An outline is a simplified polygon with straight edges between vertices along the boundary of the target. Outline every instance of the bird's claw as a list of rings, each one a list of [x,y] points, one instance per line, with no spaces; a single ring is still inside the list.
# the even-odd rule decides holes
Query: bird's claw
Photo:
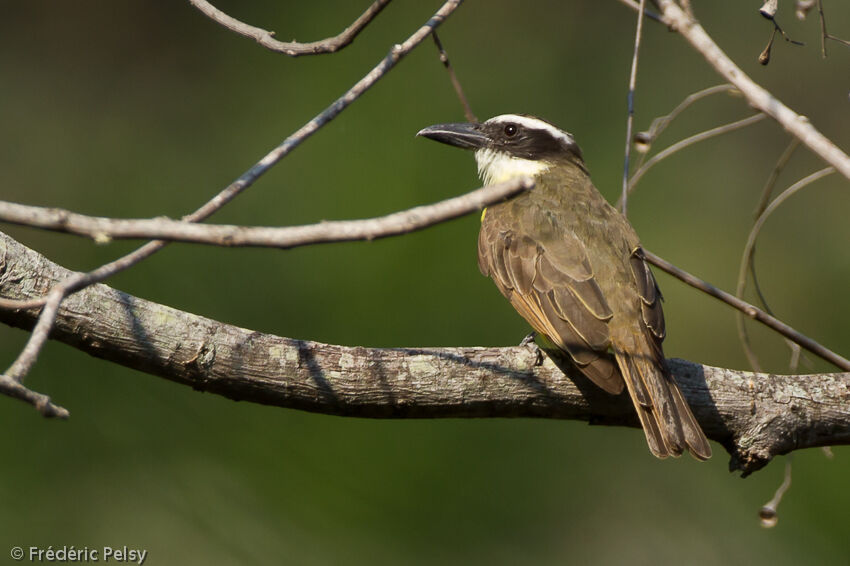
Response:
[[[535,344],[536,331],[532,331],[523,338],[519,345],[522,346],[526,347],[530,344]]]
[[[538,366],[542,365],[544,358],[543,352],[535,342],[536,332],[533,331],[525,336],[519,345],[529,350],[535,358],[534,366]]]

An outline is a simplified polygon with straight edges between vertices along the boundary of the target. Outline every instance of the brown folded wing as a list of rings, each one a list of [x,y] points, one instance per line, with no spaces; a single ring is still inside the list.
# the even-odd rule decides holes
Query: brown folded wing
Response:
[[[563,235],[557,246],[549,247],[514,229],[506,229],[497,222],[485,222],[479,235],[478,252],[479,266],[483,274],[491,277],[501,292],[536,331],[542,334],[561,349],[567,352],[576,365],[588,378],[608,392],[616,394],[622,391],[623,383],[615,362],[607,353],[610,342],[608,322],[613,315],[595,279],[582,243],[572,234]]]

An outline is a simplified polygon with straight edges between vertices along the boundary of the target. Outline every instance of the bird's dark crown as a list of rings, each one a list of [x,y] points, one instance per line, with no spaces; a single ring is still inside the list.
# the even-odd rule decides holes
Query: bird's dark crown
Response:
[[[503,152],[517,158],[544,161],[554,160],[560,157],[577,154],[580,158],[580,151],[572,135],[558,128],[545,120],[532,116],[519,114],[507,114],[494,117],[479,125],[491,141],[487,149]]]

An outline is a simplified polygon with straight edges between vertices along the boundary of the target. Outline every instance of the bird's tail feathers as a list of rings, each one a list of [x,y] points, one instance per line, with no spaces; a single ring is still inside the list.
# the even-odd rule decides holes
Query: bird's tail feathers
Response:
[[[711,449],[705,436],[684,399],[678,387],[661,359],[649,351],[642,352],[642,348],[618,348],[615,343],[614,348],[616,358],[628,390],[635,406],[651,452],[661,459],[670,456],[678,457],[687,448],[696,459],[705,460],[711,456]]]

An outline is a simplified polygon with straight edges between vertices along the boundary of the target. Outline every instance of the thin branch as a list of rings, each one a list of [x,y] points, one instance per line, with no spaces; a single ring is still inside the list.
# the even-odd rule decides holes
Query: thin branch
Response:
[[[640,11],[640,0],[617,0],[621,3],[637,12]],[[662,23],[660,15],[644,8],[643,14],[646,17],[657,22]]]
[[[759,516],[762,526],[766,528],[771,528],[775,527],[778,521],[778,507],[787,491],[791,487],[792,475],[792,461],[793,455],[789,454],[786,459],[783,481],[777,489],[772,499],[761,508],[759,512]]]
[[[799,139],[793,138],[779,158],[768,178],[762,191],[762,195],[755,211],[755,221],[763,213],[769,202],[773,189],[780,174],[800,144]],[[759,284],[754,262],[755,246],[746,258],[742,258],[742,269],[740,269],[735,294],[739,299],[743,299],[747,283],[747,271],[751,274],[756,293],[763,307],[769,314],[773,315],[769,307]],[[750,343],[749,336],[743,313],[737,312],[736,323],[740,340],[743,348],[753,370],[760,371],[760,365],[757,356]],[[792,360],[796,360],[799,355],[799,346],[789,341],[792,348]]]
[[[639,53],[639,49],[642,35],[643,17],[645,10],[645,0],[640,0],[635,38],[628,90],[628,108],[624,162],[622,184],[622,193],[620,199],[620,211],[625,217],[627,214],[627,206],[629,190],[629,181],[630,159],[632,143],[632,135],[634,119],[634,101]]]
[[[791,196],[815,181],[835,172],[833,167],[827,167],[809,175],[793,184],[783,192],[767,206],[755,222],[751,230],[746,243],[739,270],[739,279],[746,276],[746,270],[751,261],[751,257],[755,248],[755,244],[761,229],[768,218],[777,208]]]
[[[763,65],[769,64],[773,45],[777,32],[787,42],[799,46],[805,45],[804,43],[791,39],[775,19],[775,15],[778,8],[778,0],[766,0],[759,11],[761,15],[772,22],[773,26],[769,40],[766,46],[761,53],[758,58],[759,63]],[[689,17],[693,17],[693,13],[689,13]]]
[[[832,40],[845,46],[850,47],[850,41],[848,41],[832,35],[828,33],[826,23],[822,0],[818,0],[817,3],[821,28],[822,57],[826,59],[827,53],[826,44],[827,40]]]
[[[850,41],[831,35],[827,35],[826,39],[834,41],[848,47],[850,47]]]
[[[778,28],[774,22],[775,27],[773,28],[768,42],[763,50],[760,54],[758,58],[758,62],[763,65],[768,65],[770,61],[772,48]]]
[[[752,368],[756,371],[760,371],[756,355],[749,342],[749,338],[743,314],[739,311],[737,314],[739,334],[746,354],[751,363]],[[754,247],[749,264],[749,270],[753,283],[753,287],[756,294],[763,309],[771,316],[776,316],[770,307],[761,287],[755,266],[755,249]],[[801,356],[801,349],[800,345],[786,338],[783,338],[790,351],[789,370],[792,373],[796,373]],[[738,287],[736,291],[736,297],[743,299],[743,292],[742,287]]]
[[[683,112],[696,102],[709,96],[723,92],[733,94],[739,91],[732,85],[725,83],[703,89],[688,95],[668,114],[653,119],[648,129],[634,135],[635,149],[641,154],[636,164],[636,170],[642,168],[654,144],[670,124]]]
[[[5,376],[21,384],[24,378],[34,364],[43,345],[46,341],[61,302],[65,295],[65,288],[61,285],[57,285],[48,293],[46,302],[38,318],[38,322],[34,328],[24,348],[9,369],[5,372]]]
[[[626,395],[612,396],[587,383],[580,375],[566,375],[547,358],[541,359],[527,347],[489,348],[382,348],[344,347],[275,336],[233,326],[124,294],[103,285],[93,285],[63,302],[51,337],[94,356],[232,399],[328,414],[373,418],[518,417],[577,419],[598,424],[639,427],[634,410]],[[846,401],[850,373],[796,376],[766,375],[716,368],[673,358],[667,363],[706,435],[722,444],[732,454],[731,469],[748,474],[766,465],[775,456],[807,447],[850,443],[850,406]],[[70,273],[5,235],[0,235],[0,294],[24,298],[43,294]],[[0,322],[28,329],[36,322],[37,313],[29,311],[0,311]],[[632,436],[635,445],[643,445],[643,435],[636,430]]]
[[[629,182],[629,193],[633,192],[639,180],[657,163],[681,150],[699,142],[752,125],[766,118],[765,114],[760,113],[752,116],[705,131],[698,133],[669,146],[655,155],[639,168],[632,176]]]
[[[447,54],[436,32],[432,32],[432,36],[438,51],[440,60],[448,72],[449,77],[457,96],[463,107],[466,120],[473,123],[479,121],[474,114],[451,64]]]
[[[831,35],[827,35],[826,39],[834,41],[848,47],[850,47],[850,41]]]
[[[62,407],[52,403],[50,397],[33,391],[24,386],[17,381],[10,378],[5,375],[0,374],[0,393],[7,396],[26,402],[36,408],[42,416],[49,418],[56,418],[65,419],[69,417],[69,411]]]
[[[834,172],[833,167],[827,167],[800,180],[781,193],[778,197],[768,205],[756,220],[748,236],[742,256],[739,268],[738,281],[736,292],[737,297],[743,297],[746,287],[746,277],[748,270],[752,271],[755,280],[754,258],[756,242],[761,229],[772,212],[791,196],[808,185]],[[748,346],[748,341],[745,341],[745,351],[751,364],[758,371],[759,366],[756,356]],[[747,334],[743,317],[739,314],[737,323],[740,335],[746,340]],[[803,345],[796,341],[792,339],[793,342]]]
[[[404,42],[393,46],[387,56],[353,86],[329,106],[270,152],[212,200],[192,214],[183,219],[192,222],[197,222],[206,218],[236,196],[255,181],[305,140],[337,116],[391,70],[397,63],[426,38],[453,12],[459,7],[463,0],[447,0],[431,18]]]
[[[768,178],[762,191],[762,195],[754,213],[756,219],[762,214],[770,201],[770,197],[780,174],[801,143],[798,138],[793,138],[778,160],[774,168]]]
[[[106,241],[112,239],[151,239],[197,243],[222,246],[236,246],[269,247],[287,249],[311,244],[361,240],[371,240],[413,232],[477,211],[533,188],[533,181],[529,178],[523,178],[481,188],[457,197],[376,218],[344,221],[324,221],[316,224],[286,227],[256,227],[229,225],[200,224],[163,218],[149,219],[115,219],[82,215],[59,209],[22,205],[0,201],[0,220],[28,226],[91,237],[97,241]]]
[[[393,46],[386,57],[336,101],[270,152],[239,178],[194,212],[182,218],[188,222],[198,222],[207,218],[249,187],[261,176],[302,142],[339,114],[392,69],[398,62],[437,28],[461,4],[463,0],[447,0],[430,19],[403,43]],[[42,305],[48,302],[52,296],[60,296],[59,301],[69,294],[107,278],[138,263],[163,248],[168,243],[159,239],[147,243],[136,250],[91,272],[74,274],[58,284],[55,294],[35,299],[31,296],[16,305],[13,301],[3,300],[2,307],[19,308]],[[32,336],[25,349],[19,356],[10,369],[30,368],[44,342],[40,337]],[[39,323],[48,333],[54,322],[55,310],[44,308]],[[16,379],[20,382],[25,375],[20,374]]]
[[[751,318],[760,322],[818,356],[831,363],[842,370],[850,372],[850,361],[825,347],[760,309],[696,277],[648,251],[644,250],[646,258],[649,262],[671,275],[693,287],[739,310]]]
[[[204,220],[236,197],[296,147],[337,116],[382,78],[406,55],[429,35],[459,7],[463,0],[447,0],[430,19],[404,42],[393,47],[388,54],[367,74],[335,101],[271,151],[227,187],[193,213],[183,217],[184,222],[198,222]],[[167,244],[163,241],[151,241],[132,252],[91,272],[74,274],[66,283],[69,294],[93,283],[102,281],[152,255]],[[0,308],[30,308],[43,305],[47,297],[40,297],[18,302],[6,300],[0,301]]]
[[[718,85],[712,86],[690,94],[686,97],[668,114],[654,119],[649,127],[646,131],[636,134],[636,142],[640,143],[645,147],[642,151],[644,155],[648,152],[652,145],[669,125],[685,110],[698,101],[709,96],[719,93],[738,93],[737,89],[732,85],[726,83]]]
[[[664,22],[680,33],[706,60],[720,75],[739,89],[750,105],[774,118],[784,129],[797,138],[811,150],[829,164],[833,166],[846,178],[850,180],[850,158],[830,140],[818,131],[807,118],[798,114],[786,106],[778,99],[751,79],[721,50],[695,19],[690,17],[672,0],[657,0]]]
[[[792,39],[784,30],[778,23],[775,18],[771,18],[772,23],[773,21],[775,31],[777,31],[786,42],[796,46],[805,46],[804,42]]]
[[[763,310],[772,316],[776,316],[770,307],[768,302],[762,290],[755,267],[754,251],[753,258],[750,264],[750,274],[752,278],[754,290],[762,306]],[[786,338],[782,338],[790,350],[789,367],[790,373],[796,373],[801,356],[801,349],[800,345]],[[742,322],[744,317],[740,316]],[[738,315],[742,315],[739,311]],[[743,298],[741,295],[739,298]]]
[[[761,366],[757,355],[751,344],[743,312],[739,311],[736,314],[736,323],[739,339],[752,370],[757,372],[761,372]],[[735,296],[743,300],[744,293],[746,288],[746,272],[742,279],[739,273]],[[750,263],[753,277],[755,278],[754,263]],[[749,260],[754,259],[754,249]],[[762,303],[764,307],[764,301]]]
[[[275,32],[265,30],[242,22],[221,11],[205,0],[188,0],[191,4],[205,15],[217,23],[234,32],[254,40],[262,46],[272,51],[293,57],[337,52],[350,44],[361,31],[389,4],[390,0],[375,0],[363,14],[342,32],[336,36],[313,42],[282,42],[274,39]]]

